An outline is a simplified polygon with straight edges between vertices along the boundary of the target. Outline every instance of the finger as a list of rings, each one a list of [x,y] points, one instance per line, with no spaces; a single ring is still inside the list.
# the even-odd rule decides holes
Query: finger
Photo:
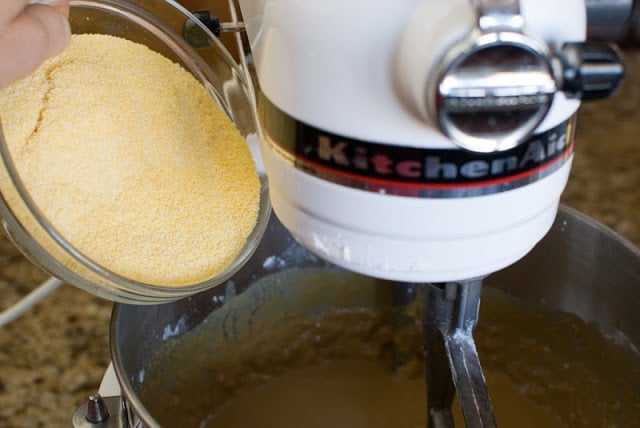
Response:
[[[28,6],[10,23],[0,32],[0,83],[0,87],[5,87],[14,81],[27,76],[45,60],[61,52],[69,42],[71,32],[67,17],[55,8],[48,6],[35,4]]]

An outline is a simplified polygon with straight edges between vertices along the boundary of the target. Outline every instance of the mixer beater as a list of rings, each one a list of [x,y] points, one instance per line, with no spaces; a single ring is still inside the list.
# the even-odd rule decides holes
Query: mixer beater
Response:
[[[428,427],[445,428],[454,426],[452,411],[453,400],[456,392],[467,427],[495,427],[496,424],[489,395],[472,334],[478,318],[482,285],[481,279],[441,284],[426,284],[423,311],[424,359],[427,401]]]

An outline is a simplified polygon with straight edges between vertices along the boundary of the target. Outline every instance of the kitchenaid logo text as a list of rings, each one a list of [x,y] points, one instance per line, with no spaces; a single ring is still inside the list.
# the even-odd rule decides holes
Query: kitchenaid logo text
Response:
[[[449,182],[467,182],[482,179],[503,177],[524,172],[537,167],[564,154],[568,143],[566,125],[560,128],[541,135],[511,151],[498,154],[484,155],[448,150],[418,150],[384,145],[355,143],[327,134],[319,134],[314,147],[304,142],[302,153],[310,160],[347,172],[361,173],[367,176],[406,181]]]
[[[260,103],[260,113],[265,134],[276,152],[297,169],[334,183],[364,190],[406,196],[429,197],[459,197],[485,195],[509,190],[532,183],[552,173],[564,165],[570,158],[574,141],[574,117],[545,132],[534,136],[511,150],[487,154],[471,152],[461,149],[441,149],[404,147],[376,142],[363,141],[334,134],[299,121],[280,110],[263,96]]]

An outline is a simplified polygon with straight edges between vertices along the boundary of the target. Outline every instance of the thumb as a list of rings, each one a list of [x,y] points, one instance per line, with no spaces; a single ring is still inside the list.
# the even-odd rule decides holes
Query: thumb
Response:
[[[68,0],[60,0],[51,5],[35,4],[28,5],[12,22],[7,24],[0,32],[0,88],[7,86],[14,81],[27,76],[35,70],[45,60],[61,52],[68,44],[71,33],[68,18],[69,4]]]

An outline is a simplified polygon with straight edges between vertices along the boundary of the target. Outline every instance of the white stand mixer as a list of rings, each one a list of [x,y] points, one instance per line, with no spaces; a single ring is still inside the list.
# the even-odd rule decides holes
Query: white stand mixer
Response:
[[[587,15],[584,0],[466,0],[389,2],[382,0],[323,1],[265,0],[239,0],[261,91],[258,102],[263,131],[262,150],[274,210],[283,224],[305,247],[334,264],[366,275],[403,282],[425,284],[425,361],[430,427],[453,427],[450,406],[457,391],[467,427],[490,427],[496,425],[472,335],[478,315],[482,278],[519,260],[547,233],[555,217],[570,170],[574,146],[575,115],[582,99],[604,98],[616,89],[623,72],[620,58],[611,46],[586,42]]]
[[[581,61],[570,52],[562,53],[563,44],[584,42],[587,27],[583,1],[478,1],[460,0],[444,2],[411,1],[389,7],[385,1],[317,2],[301,4],[283,0],[266,2],[240,1],[262,92],[261,118],[266,138],[263,151],[274,209],[283,223],[305,246],[327,260],[353,271],[382,278],[414,282],[459,280],[482,276],[508,266],[525,255],[549,229],[569,173],[573,148],[573,117],[580,103],[564,78],[574,71],[562,61]]]

